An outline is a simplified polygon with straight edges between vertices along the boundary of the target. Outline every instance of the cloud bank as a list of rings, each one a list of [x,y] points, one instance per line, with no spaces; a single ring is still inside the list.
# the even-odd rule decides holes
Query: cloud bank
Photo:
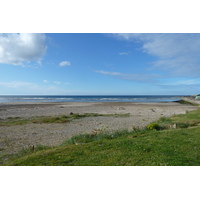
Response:
[[[137,33],[136,34],[132,33],[121,33],[119,34],[113,34],[114,37],[121,40],[133,41],[141,45],[141,51],[155,57],[155,61],[152,64],[153,68],[166,71],[169,75],[182,77],[196,77],[200,76],[200,34],[197,33],[193,34],[185,34],[187,33],[175,34],[166,33],[156,34],[153,33],[149,34],[145,33],[141,34]]]
[[[45,34],[41,34],[35,33],[37,34],[27,33],[21,33],[19,34],[0,34],[0,63],[10,64],[15,65],[23,65],[24,63],[33,61],[40,62],[45,53],[47,49],[47,47],[45,43],[46,38]]]

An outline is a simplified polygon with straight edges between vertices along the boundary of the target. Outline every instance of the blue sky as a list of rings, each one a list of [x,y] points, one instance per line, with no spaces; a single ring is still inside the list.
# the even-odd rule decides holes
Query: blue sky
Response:
[[[169,95],[196,94],[200,93],[200,34],[195,33],[193,34],[184,33],[180,34],[165,33],[140,33],[118,33],[120,34],[86,33],[66,33],[44,34],[40,33],[30,34],[15,34],[0,34],[0,95],[104,95],[155,95]]]

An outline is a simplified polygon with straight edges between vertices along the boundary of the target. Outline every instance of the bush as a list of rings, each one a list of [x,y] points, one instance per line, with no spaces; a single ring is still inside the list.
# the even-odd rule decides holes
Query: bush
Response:
[[[157,123],[152,123],[150,124],[146,127],[150,130],[160,130],[161,128],[159,124]]]
[[[189,124],[187,123],[177,123],[177,127],[180,128],[188,128],[189,126]]]

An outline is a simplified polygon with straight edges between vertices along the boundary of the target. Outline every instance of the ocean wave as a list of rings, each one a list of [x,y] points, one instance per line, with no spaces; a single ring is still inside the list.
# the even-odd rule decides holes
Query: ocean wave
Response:
[[[0,102],[167,102],[180,100],[180,97],[176,96],[133,96],[111,96],[107,95],[109,96],[0,96]]]

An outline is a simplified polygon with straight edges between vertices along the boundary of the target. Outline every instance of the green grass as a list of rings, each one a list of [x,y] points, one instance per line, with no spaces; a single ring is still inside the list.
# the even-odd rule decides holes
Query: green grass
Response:
[[[138,133],[134,132],[122,131],[123,133],[112,138],[111,136],[90,138],[83,140],[79,138],[82,143],[78,145],[73,144],[69,144],[53,148],[38,151],[34,153],[29,153],[11,161],[6,165],[29,166],[63,166],[67,165],[74,166],[147,166],[196,166],[200,165],[200,140],[199,127],[195,127],[188,129],[171,130],[159,131],[145,131]]]
[[[184,126],[185,123],[186,128],[190,126],[195,126],[199,124],[200,124],[200,109],[198,109],[190,112],[185,113],[187,114],[181,114],[173,116],[169,118],[165,117],[160,118],[157,122],[158,123],[162,126],[167,126],[171,124],[176,124],[174,123]]]
[[[200,128],[197,124],[200,120],[200,109],[181,115],[174,116],[170,118],[162,117],[157,122],[159,125],[165,127],[165,129],[157,130],[149,130],[147,129],[130,131],[126,130],[122,130],[110,132],[102,129],[90,134],[83,134],[75,136],[65,141],[59,146],[53,148],[47,147],[39,149],[33,151],[29,150],[25,150],[21,153],[9,158],[9,160],[3,163],[3,165],[16,166],[200,166]],[[182,128],[181,126],[176,129],[169,129],[167,126],[174,123],[182,124]],[[184,128],[184,124],[188,124],[188,126]]]

